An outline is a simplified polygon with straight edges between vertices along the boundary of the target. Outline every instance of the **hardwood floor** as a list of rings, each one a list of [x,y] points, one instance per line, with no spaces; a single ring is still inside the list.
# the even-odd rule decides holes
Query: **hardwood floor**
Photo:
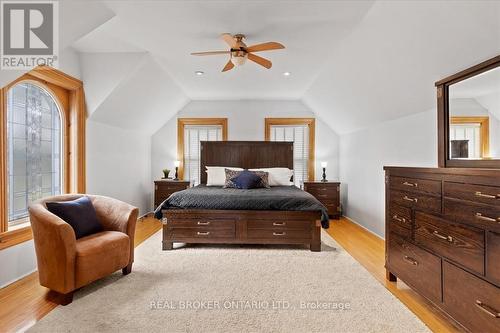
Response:
[[[395,283],[386,281],[384,265],[384,243],[381,239],[343,217],[340,221],[332,220],[328,233],[359,262],[381,283],[435,332],[454,332],[458,330],[452,323],[429,302],[414,292],[401,282]],[[0,332],[13,332],[22,331],[30,327],[58,305],[46,299],[48,290],[38,284],[38,277],[36,272],[0,290]],[[146,218],[138,221],[136,229],[135,246],[137,246],[156,232],[161,229],[161,223],[153,218]]]

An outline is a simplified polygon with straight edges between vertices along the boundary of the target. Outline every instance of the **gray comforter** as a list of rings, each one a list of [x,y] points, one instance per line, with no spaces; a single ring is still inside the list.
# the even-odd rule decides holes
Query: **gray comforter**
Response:
[[[315,198],[310,194],[294,186],[282,186],[272,187],[268,189],[263,188],[246,190],[242,189],[223,188],[221,187],[200,185],[195,187],[174,193],[155,210],[155,214],[156,218],[161,219],[162,215],[161,211],[167,209],[204,209],[237,210],[280,210],[303,211],[321,211],[322,215],[321,221],[323,228],[328,228],[329,222],[327,209]]]

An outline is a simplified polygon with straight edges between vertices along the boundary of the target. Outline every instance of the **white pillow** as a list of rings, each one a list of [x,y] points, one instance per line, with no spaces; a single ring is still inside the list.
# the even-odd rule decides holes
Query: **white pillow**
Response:
[[[248,169],[251,171],[261,171],[266,172],[268,173],[268,177],[269,185],[272,186],[290,186],[294,184],[290,181],[290,180],[293,175],[293,170],[286,168],[263,168],[259,169]]]
[[[224,186],[225,184],[226,177],[225,173],[225,169],[235,170],[238,171],[242,171],[243,169],[242,168],[228,167],[212,167],[206,166],[207,180],[207,186]]]

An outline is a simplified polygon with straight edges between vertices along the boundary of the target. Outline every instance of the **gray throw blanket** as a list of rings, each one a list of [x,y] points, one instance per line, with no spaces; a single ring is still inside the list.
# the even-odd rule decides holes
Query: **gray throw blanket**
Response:
[[[278,186],[269,188],[249,189],[242,189],[224,188],[216,186],[210,186],[201,185],[174,193],[155,210],[155,218],[162,219],[162,210],[171,209],[192,209],[237,210],[264,210],[317,211],[322,213],[321,221],[323,228],[329,228],[329,219],[327,209],[315,198],[310,194],[294,186]]]

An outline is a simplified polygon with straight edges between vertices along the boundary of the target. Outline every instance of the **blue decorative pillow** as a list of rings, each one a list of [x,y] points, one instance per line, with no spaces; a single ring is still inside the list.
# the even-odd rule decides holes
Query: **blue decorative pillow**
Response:
[[[102,231],[103,229],[102,225],[98,219],[94,206],[88,197],[85,196],[72,201],[52,202],[47,202],[46,206],[49,211],[71,225],[75,232],[76,238],[77,239]]]
[[[253,172],[246,170],[240,172],[237,176],[231,179],[231,181],[235,184],[237,188],[242,189],[246,189],[261,188],[262,186],[262,179],[260,176]]]

